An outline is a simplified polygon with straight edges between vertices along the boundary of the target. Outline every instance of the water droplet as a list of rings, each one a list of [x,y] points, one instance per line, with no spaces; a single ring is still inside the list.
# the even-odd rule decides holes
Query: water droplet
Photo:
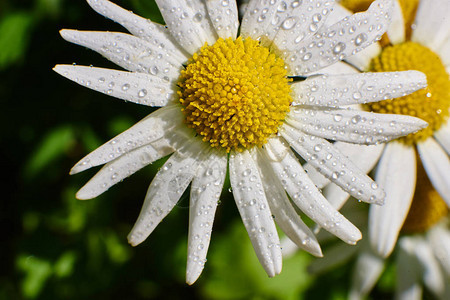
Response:
[[[286,30],[289,30],[293,28],[296,23],[296,19],[294,17],[290,17],[286,19],[282,24],[282,28]]]
[[[147,90],[145,89],[141,89],[138,93],[138,97],[141,98],[145,97],[147,94]]]
[[[338,54],[342,52],[346,47],[346,45],[344,43],[340,42],[338,43],[334,46],[333,51],[334,54]]]

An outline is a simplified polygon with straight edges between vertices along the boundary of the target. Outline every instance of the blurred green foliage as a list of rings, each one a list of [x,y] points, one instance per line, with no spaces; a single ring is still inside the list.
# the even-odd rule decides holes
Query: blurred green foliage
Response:
[[[71,166],[88,153],[151,112],[152,110],[123,102],[81,87],[59,76],[50,69],[57,63],[74,63],[110,67],[114,66],[92,51],[65,42],[57,32],[64,27],[88,30],[123,30],[120,26],[95,13],[84,1],[54,0],[2,0],[0,4],[0,53],[1,147],[2,169],[6,178],[1,181],[6,195],[0,203],[0,223],[2,230],[2,241],[0,277],[0,299],[272,299],[345,298],[350,265],[318,278],[308,275],[305,270],[312,257],[302,252],[285,259],[282,275],[269,279],[258,262],[230,194],[225,188],[217,214],[208,259],[204,273],[194,286],[184,284],[188,214],[188,195],[184,196],[174,210],[143,244],[134,249],[126,243],[126,237],[139,212],[148,184],[165,159],[158,161],[94,200],[80,201],[75,199],[75,193],[96,171],[90,171],[74,176],[68,174]],[[154,21],[163,22],[153,0],[124,0],[114,2]],[[382,288],[393,288],[387,276]]]

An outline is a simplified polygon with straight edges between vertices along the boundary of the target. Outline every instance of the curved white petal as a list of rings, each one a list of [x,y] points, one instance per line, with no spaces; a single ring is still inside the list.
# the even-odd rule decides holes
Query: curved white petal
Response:
[[[145,240],[168,213],[172,210],[195,175],[199,166],[203,159],[206,145],[203,143],[195,141],[189,145],[185,145],[185,149],[181,149],[173,154],[155,176],[150,185],[137,221],[128,236],[128,241],[131,245],[136,246]]]
[[[217,38],[217,35],[207,13],[205,1],[165,0],[156,0],[156,2],[171,34],[184,49],[190,54],[197,52],[206,42],[210,45],[214,44]]]
[[[258,151],[258,164],[261,169],[261,178],[265,193],[272,213],[276,222],[287,236],[300,248],[316,256],[321,257],[322,253],[320,246],[315,236],[305,223],[302,220],[290,202],[282,185],[278,178],[275,175],[269,165],[270,157],[265,154]]]
[[[349,294],[349,299],[352,300],[364,298],[372,289],[380,277],[385,265],[384,259],[371,252],[371,251],[366,249],[359,252],[355,265],[353,269],[352,280],[351,286]]]
[[[440,264],[443,268],[449,278],[450,276],[450,231],[444,226],[436,226],[430,229],[427,236],[430,244],[434,252],[435,257],[439,260]]]
[[[329,271],[334,268],[346,262],[357,253],[360,248],[359,245],[352,246],[345,244],[339,243],[329,247],[324,251],[324,256],[318,259],[314,259],[308,267],[308,271],[313,274],[320,274]]]
[[[63,38],[68,41],[91,49],[97,52],[116,64],[127,70],[135,72],[145,73],[157,76],[167,81],[176,81],[179,76],[179,71],[182,67],[181,62],[176,59],[176,57],[166,53],[156,46],[148,42],[129,34],[114,32],[100,32],[88,31],[66,30],[61,30],[60,33]]]
[[[333,9],[335,0],[319,0],[315,1],[309,0],[305,1],[291,1],[290,2],[281,1],[278,7],[277,12],[272,23],[273,25],[274,22],[277,29],[276,35],[273,41],[275,48],[285,53],[288,53],[297,50],[299,43],[319,30],[322,26]],[[284,11],[284,15],[280,13]]]
[[[405,28],[403,14],[402,9],[398,0],[394,0],[393,2],[391,23],[390,23],[386,32],[388,36],[391,43],[395,45],[395,44],[399,44],[405,41]]]
[[[177,106],[169,106],[171,107],[162,108],[151,114],[130,128],[96,149],[82,159],[71,169],[70,174],[76,174],[92,167],[107,163],[137,148],[163,138],[171,129],[174,125],[181,122],[182,114]]]
[[[254,0],[249,2],[242,20],[240,31],[240,35],[244,37],[250,37],[256,40],[261,40],[263,46],[269,46],[277,32],[276,22],[275,17],[277,13],[278,6],[281,1],[277,0]],[[280,12],[282,16],[287,12],[285,10]],[[272,24],[273,21],[276,24]]]
[[[292,89],[295,95],[293,102],[294,105],[303,105],[326,106],[332,107],[346,105],[367,103],[372,102],[405,96],[425,87],[427,84],[426,76],[422,73],[417,71],[406,71],[402,72],[390,72],[370,73],[350,74],[328,75],[310,77],[304,81],[292,84]]]
[[[444,148],[448,155],[450,155],[450,118],[446,123],[442,125],[440,129],[434,132],[434,136],[435,138],[441,145]]]
[[[417,148],[424,167],[431,182],[433,186],[438,192],[445,201],[450,208],[450,160],[449,156],[433,138],[429,138],[424,141],[417,144]]]
[[[332,233],[347,243],[354,244],[361,239],[361,232],[343,216],[333,208],[318,190],[302,168],[292,151],[287,148],[287,153],[281,161],[269,161],[272,168],[275,174],[281,182],[284,188],[291,198],[294,203],[309,217],[319,225],[328,231]],[[279,143],[278,139],[272,139],[270,143]]]
[[[154,44],[162,48],[172,56],[176,56],[180,62],[188,60],[188,58],[174,41],[172,37],[164,26],[150,21],[151,20],[136,15],[130,11],[126,10],[111,2],[106,0],[87,0],[88,4],[98,13],[118,23],[127,29],[132,34]]]
[[[372,246],[375,251],[383,257],[387,257],[392,251],[395,245],[400,231],[409,210],[413,197],[416,181],[416,160],[414,148],[411,146],[407,146],[399,142],[393,141],[386,145],[385,149],[378,166],[376,174],[376,180],[384,189],[386,193],[386,198],[384,206],[379,206],[371,205],[369,213],[369,235]]]
[[[227,156],[214,150],[208,156],[200,165],[192,182],[190,194],[189,225],[187,262],[186,275],[186,282],[191,285],[197,280],[203,270],[210,241],[215,212],[218,204],[225,178],[227,167]]]
[[[392,0],[376,0],[369,8],[366,12],[358,13],[346,18],[335,24],[327,28],[320,30],[313,36],[299,43],[298,50],[289,54],[285,61],[291,68],[294,75],[304,75],[318,70],[347,57],[355,54],[368,46],[380,38],[385,31],[390,20],[390,12],[392,4]]]
[[[415,250],[416,257],[421,265],[423,272],[422,278],[425,285],[431,291],[438,297],[444,293],[446,283],[444,281],[444,277],[440,268],[439,264],[434,255],[433,251],[428,243],[424,240],[420,239],[417,243]]]
[[[356,74],[360,72],[356,68],[349,64],[343,61],[339,61],[322,69],[318,71],[318,75],[325,74],[331,74],[329,75],[338,74]]]
[[[82,200],[91,199],[101,194],[114,185],[122,181],[147,165],[173,152],[174,150],[162,140],[160,140],[146,145],[130,151],[114,160],[108,163],[77,192],[76,197]]]
[[[172,99],[175,92],[174,88],[166,81],[158,77],[142,73],[119,71],[116,70],[74,65],[56,65],[53,70],[65,77],[79,84],[108,95],[121,99],[148,106],[165,106]]]
[[[408,134],[419,131],[428,125],[426,122],[418,118],[405,115],[385,114],[381,114],[363,111],[355,110],[332,108],[310,107],[312,108],[294,108],[288,115],[287,122],[291,125],[300,130],[313,136],[321,137],[330,140],[369,145],[388,142],[389,141]]]
[[[396,299],[403,300],[421,300],[422,296],[421,275],[423,271],[414,253],[415,246],[415,242],[408,237],[402,237],[399,241],[399,250],[396,259],[397,270],[396,275]]]
[[[384,191],[369,177],[364,173],[342,153],[330,143],[324,139],[305,134],[285,124],[280,131],[281,135],[287,140],[292,148],[309,163],[314,166],[317,170],[357,199],[365,202],[372,203],[383,204],[385,195]]]
[[[450,10],[450,1],[434,0],[421,0],[418,7],[414,24],[414,28],[411,39],[412,41],[420,43],[435,51],[440,48],[442,44],[448,40],[450,36],[450,19],[447,14]],[[447,57],[449,56],[447,52]]]
[[[325,21],[324,28],[330,27],[340,21],[346,17],[353,15],[353,12],[348,9],[340,4],[340,0],[339,2],[338,0],[336,5],[334,5],[333,9],[326,20]]]
[[[237,36],[238,26],[239,28],[238,14],[238,10],[237,5],[235,0],[207,0],[206,3],[206,7],[212,23],[219,37],[225,39],[230,37],[234,40]]]
[[[369,70],[370,64],[373,58],[377,57],[381,52],[382,51],[381,47],[378,42],[370,45],[356,54],[346,58],[346,61],[361,71],[365,71]]]
[[[348,157],[354,164],[356,164],[363,173],[367,173],[372,170],[378,161],[381,155],[384,148],[384,144],[372,145],[361,145],[349,143],[341,142],[337,142],[332,145],[335,147],[342,153]],[[305,170],[308,169],[308,174],[309,176],[313,175],[314,179],[312,178],[315,184],[320,188],[324,187],[324,186],[330,181],[321,175],[324,179],[320,178],[318,182],[314,181],[318,176],[314,173],[319,173],[308,163],[304,165]],[[332,202],[331,197],[325,197]]]
[[[233,195],[240,213],[243,222],[246,228],[258,258],[263,267],[268,275],[272,277],[280,273],[282,266],[282,257],[279,239],[269,206],[263,189],[258,167],[248,151],[236,152],[231,154],[229,159],[230,179]]]

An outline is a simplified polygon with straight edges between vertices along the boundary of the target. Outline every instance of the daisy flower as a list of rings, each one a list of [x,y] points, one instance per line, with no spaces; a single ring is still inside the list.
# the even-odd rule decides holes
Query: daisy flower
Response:
[[[445,12],[450,8],[450,1],[423,0],[419,1],[395,1],[392,23],[385,36],[377,46],[357,54],[354,60],[360,62],[359,67],[366,65],[362,69],[368,71],[388,71],[419,70],[426,74],[428,82],[427,88],[396,100],[389,100],[364,105],[367,110],[379,113],[397,113],[416,116],[428,122],[430,126],[415,133],[388,143],[382,153],[376,172],[376,180],[386,191],[386,206],[372,206],[370,210],[369,231],[371,242],[377,252],[385,257],[391,253],[413,200],[417,179],[417,157],[419,157],[433,186],[445,202],[450,206],[450,139],[450,123],[449,118],[450,98],[450,21]],[[351,8],[362,8],[372,1],[346,0],[341,3]]]
[[[413,69],[423,71],[427,76],[428,88],[394,101],[389,100],[364,106],[367,110],[386,113],[403,113],[420,117],[430,124],[428,128],[389,143],[383,149],[383,145],[376,146],[370,154],[375,159],[374,153],[380,153],[381,158],[376,171],[376,179],[386,190],[386,204],[382,207],[371,205],[369,214],[368,229],[369,240],[363,242],[368,245],[357,251],[348,251],[341,256],[348,256],[352,253],[359,252],[351,292],[351,298],[360,298],[370,291],[380,276],[387,257],[397,248],[397,294],[399,298],[410,299],[421,299],[424,284],[437,298],[447,299],[450,295],[450,234],[449,227],[450,183],[448,175],[450,174],[450,126],[449,122],[450,90],[450,21],[446,13],[450,7],[450,1],[421,0],[421,1],[398,1],[393,4],[396,9],[391,26],[378,45],[371,46],[348,60],[363,70],[374,71],[395,71]],[[332,199],[331,204],[336,208],[340,208],[349,196],[334,185],[328,185],[323,192]],[[340,3],[353,10],[365,9],[372,1],[346,1]],[[353,161],[358,164],[367,154],[360,153]],[[364,164],[369,172],[373,159]],[[355,151],[365,152],[359,146],[353,146]]]
[[[88,0],[89,5],[97,12],[121,24],[131,33],[62,30],[61,35],[66,40],[89,48],[103,55],[127,71],[72,65],[56,65],[56,72],[84,86],[115,97],[143,105],[162,107],[88,155],[73,167],[72,174],[100,165],[106,165],[76,194],[79,199],[94,198],[136,171],[160,158],[171,155],[151,183],[140,214],[128,238],[133,247],[143,242],[176,204],[187,187],[191,183],[188,243],[187,282],[193,284],[203,269],[209,244],[214,216],[228,167],[234,199],[260,262],[270,277],[281,272],[281,248],[274,220],[283,231],[303,249],[321,257],[321,250],[315,237],[296,212],[293,203],[315,222],[347,243],[353,244],[361,238],[360,231],[332,207],[314,185],[298,161],[297,154],[317,168],[320,172],[361,201],[383,204],[384,192],[328,140],[339,140],[362,144],[386,142],[425,127],[426,123],[414,117],[356,111],[339,107],[360,103],[367,103],[411,93],[426,86],[424,74],[415,71],[344,76],[313,76],[299,80],[360,51],[380,38],[387,28],[392,0],[377,0],[367,11],[324,25],[335,1],[250,1],[239,27],[237,3],[231,0],[186,1],[176,0],[156,0],[167,26],[160,25],[131,13],[106,0]],[[371,81],[372,89],[361,88],[361,83]]]

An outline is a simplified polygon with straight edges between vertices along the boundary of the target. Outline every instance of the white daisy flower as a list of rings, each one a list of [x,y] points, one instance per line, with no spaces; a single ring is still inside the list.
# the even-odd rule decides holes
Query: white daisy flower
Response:
[[[363,71],[390,71],[419,70],[427,75],[428,87],[423,90],[393,101],[389,100],[365,105],[366,110],[382,113],[398,113],[416,116],[428,122],[430,126],[418,132],[388,143],[383,151],[379,149],[381,156],[376,173],[376,181],[387,191],[386,206],[371,206],[369,232],[372,244],[380,255],[386,257],[391,253],[397,240],[398,235],[410,208],[416,184],[416,150],[434,187],[445,201],[450,206],[450,140],[450,121],[449,116],[450,98],[450,21],[445,12],[450,8],[450,0],[422,0],[417,7],[417,1],[394,1],[394,8],[398,11],[393,13],[394,19],[385,36],[378,45],[356,54],[354,60]],[[352,8],[357,8],[369,5],[371,1],[361,0],[347,0],[340,2]]]
[[[130,33],[61,30],[62,38],[98,52],[127,71],[68,65],[56,65],[55,71],[80,84],[115,97],[147,106],[164,106],[93,152],[73,167],[72,174],[100,165],[106,164],[76,195],[80,199],[94,198],[143,167],[162,157],[172,154],[151,183],[139,217],[128,238],[131,245],[137,245],[146,239],[163,218],[171,211],[187,187],[191,183],[187,273],[187,283],[193,284],[204,267],[215,212],[228,166],[233,195],[257,255],[267,274],[272,277],[281,271],[281,250],[274,219],[283,231],[303,249],[321,257],[320,247],[314,235],[299,217],[292,203],[318,224],[351,245],[361,238],[360,231],[332,207],[314,185],[298,161],[297,153],[326,176],[361,201],[383,204],[384,192],[328,140],[336,140],[362,144],[385,142],[426,127],[426,123],[414,117],[370,113],[351,110],[339,106],[378,101],[411,93],[427,85],[423,74],[415,71],[344,76],[312,76],[303,81],[293,80],[290,76],[306,76],[358,52],[379,39],[386,29],[390,18],[391,0],[378,0],[367,11],[324,26],[334,4],[333,0],[287,1],[251,0],[239,28],[236,1],[223,0],[193,1],[171,0],[156,0],[167,26],[159,25],[131,13],[106,0],[87,0],[94,10],[124,26]],[[361,88],[361,82],[369,82],[374,87],[370,90]]]
[[[376,174],[376,179],[387,191],[386,203],[382,208],[371,204],[368,225],[369,239],[362,243],[361,250],[346,250],[339,256],[348,258],[353,254],[358,253],[350,297],[357,300],[368,293],[374,286],[383,270],[385,260],[394,249],[398,250],[396,263],[398,268],[397,289],[397,297],[403,299],[421,299],[424,284],[437,298],[448,299],[450,296],[450,233],[449,229],[450,185],[449,177],[450,171],[450,127],[448,115],[450,104],[450,21],[446,14],[450,6],[450,1],[420,0],[422,1],[399,1],[394,4],[397,9],[391,26],[386,35],[376,47],[368,48],[357,55],[353,62],[363,63],[362,69],[387,71],[413,69],[423,71],[427,76],[429,86],[422,92],[417,92],[404,98],[366,106],[376,112],[397,112],[418,116],[429,122],[430,126],[426,129],[389,144],[383,150],[383,145],[377,145],[367,154],[361,147],[353,145],[354,153],[359,150],[359,154],[351,159],[358,165],[365,156],[372,155],[372,159],[366,162],[363,169],[369,171],[378,153],[382,155]],[[331,199],[331,204],[338,210],[350,196],[331,183],[324,190],[324,194]],[[363,8],[372,1],[346,1],[340,2],[351,8]],[[329,264],[328,258],[316,266]],[[322,179],[321,185],[328,183]]]

